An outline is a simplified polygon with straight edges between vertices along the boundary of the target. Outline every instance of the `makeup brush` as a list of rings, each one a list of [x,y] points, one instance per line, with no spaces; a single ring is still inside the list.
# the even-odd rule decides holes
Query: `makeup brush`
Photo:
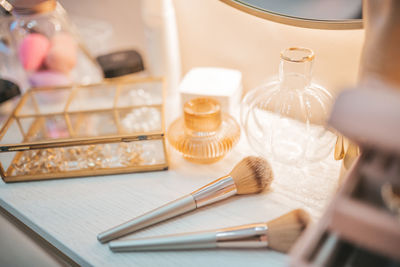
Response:
[[[109,243],[109,248],[115,252],[142,251],[167,250],[179,250],[211,248],[267,248],[286,253],[295,242],[307,225],[309,221],[309,215],[303,210],[297,209],[269,222],[245,225],[209,231],[172,235],[127,240],[113,241]]]
[[[240,161],[229,174],[218,179],[191,193],[167,204],[142,215],[120,225],[112,228],[99,234],[97,237],[100,242],[104,243],[157,223],[221,200],[237,194],[246,194],[259,193],[264,189],[269,187],[273,179],[273,172],[268,162],[264,159],[260,157],[249,156]]]

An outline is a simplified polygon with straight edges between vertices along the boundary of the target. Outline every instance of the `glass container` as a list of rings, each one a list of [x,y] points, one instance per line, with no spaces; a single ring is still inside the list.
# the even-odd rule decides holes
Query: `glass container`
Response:
[[[19,63],[17,56],[17,52],[12,44],[12,40],[10,32],[8,26],[12,20],[12,16],[3,14],[0,13],[0,78],[5,79],[17,84],[21,89],[23,93],[28,87],[26,75],[23,69]]]
[[[197,163],[206,164],[213,163],[223,158],[236,144],[240,137],[240,127],[233,117],[227,114],[221,112],[220,104],[217,100],[210,98],[195,98],[185,103],[183,110],[184,116],[174,121],[171,125],[168,132],[168,139],[171,145],[177,150],[182,153],[183,157],[188,160]]]
[[[12,38],[12,43],[17,53],[17,57],[26,73],[31,87],[52,86],[62,86],[72,84],[87,84],[100,82],[102,78],[101,70],[79,38],[75,28],[68,18],[66,12],[58,2],[54,0],[16,0],[12,2],[13,6],[13,19],[9,24],[9,30]]]
[[[165,146],[163,111],[163,80],[156,78],[143,78],[134,80],[114,81],[105,83],[70,87],[55,87],[33,88],[27,91],[22,97],[9,118],[0,131],[0,175],[5,182],[12,182],[112,174],[145,171],[165,170],[169,167]]]
[[[314,162],[322,160],[331,152],[336,140],[336,135],[325,128],[325,123],[332,101],[332,96],[326,89],[312,82],[312,74],[314,55],[312,49],[293,47],[282,51],[280,56],[279,75],[278,79],[249,91],[243,99],[241,107],[241,122],[251,147],[259,154],[267,158],[271,158],[283,163],[300,166],[306,163]]]

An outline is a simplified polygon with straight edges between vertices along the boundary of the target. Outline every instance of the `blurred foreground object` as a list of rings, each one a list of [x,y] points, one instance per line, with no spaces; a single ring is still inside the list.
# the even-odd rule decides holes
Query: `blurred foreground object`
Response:
[[[292,250],[291,266],[400,266],[400,226],[399,222],[400,152],[400,53],[398,46],[400,39],[400,1],[390,1],[364,0],[363,6],[366,35],[360,70],[360,86],[356,89],[344,92],[338,98],[333,108],[329,123],[340,132],[360,147],[361,154],[347,175],[342,187],[317,226],[309,228]]]
[[[400,255],[398,251],[400,244],[400,234],[399,207],[395,207],[398,203],[398,189],[400,185],[400,140],[398,136],[400,129],[400,92],[390,89],[382,88],[378,90],[363,88],[359,88],[345,92],[340,95],[335,104],[329,122],[336,129],[358,145],[361,150],[361,155],[347,175],[342,187],[318,225],[309,230],[295,247],[292,253],[292,266],[342,266],[356,262],[362,265],[350,265],[353,266],[397,266],[400,262]]]

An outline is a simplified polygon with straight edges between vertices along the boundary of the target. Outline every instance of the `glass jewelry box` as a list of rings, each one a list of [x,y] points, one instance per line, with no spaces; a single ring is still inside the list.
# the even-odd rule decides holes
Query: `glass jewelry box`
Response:
[[[93,85],[52,88],[35,88],[25,93],[0,132],[0,175],[5,182],[11,182],[113,174],[146,171],[165,170],[169,167],[165,146],[163,104],[163,80],[158,78],[144,78],[127,81],[111,81]]]

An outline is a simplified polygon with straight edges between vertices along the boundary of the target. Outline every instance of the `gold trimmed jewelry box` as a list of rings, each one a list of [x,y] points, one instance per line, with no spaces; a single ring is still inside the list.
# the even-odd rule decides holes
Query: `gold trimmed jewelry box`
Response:
[[[34,88],[25,93],[0,132],[0,173],[3,180],[9,182],[114,174],[145,171],[166,170],[168,166],[168,160],[165,146],[163,104],[163,80],[159,78],[138,78],[133,80],[114,80],[92,85],[51,88]]]

